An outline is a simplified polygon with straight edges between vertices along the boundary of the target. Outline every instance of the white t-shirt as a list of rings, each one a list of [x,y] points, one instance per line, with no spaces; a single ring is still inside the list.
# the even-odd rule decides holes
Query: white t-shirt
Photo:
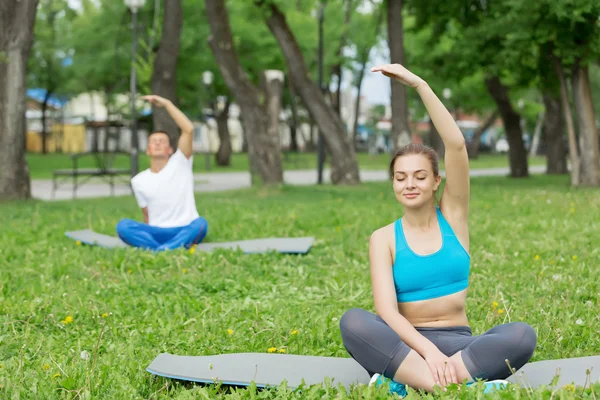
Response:
[[[177,227],[187,225],[199,216],[196,207],[194,192],[194,180],[192,167],[193,163],[193,156],[188,159],[178,148],[163,169],[156,173],[147,169],[134,176],[131,181],[134,194],[140,208],[148,207],[148,221],[149,225],[160,227]]]

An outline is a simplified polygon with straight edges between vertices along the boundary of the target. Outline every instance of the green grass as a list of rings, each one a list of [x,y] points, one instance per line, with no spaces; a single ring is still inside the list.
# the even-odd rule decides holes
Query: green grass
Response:
[[[153,376],[144,370],[160,352],[188,355],[206,355],[235,352],[265,352],[272,347],[294,354],[347,357],[338,329],[339,319],[348,308],[359,307],[373,310],[368,263],[368,240],[372,231],[402,216],[388,184],[380,183],[349,187],[289,187],[197,195],[198,210],[210,221],[207,242],[269,236],[314,236],[318,239],[307,256],[273,254],[249,255],[225,251],[206,254],[181,250],[157,254],[131,249],[110,250],[77,245],[62,234],[69,229],[90,228],[113,235],[115,225],[121,217],[141,217],[132,197],[46,203],[34,202],[4,203],[0,209],[2,227],[0,233],[0,398],[116,399],[203,398],[257,399],[388,398],[384,391],[360,386],[349,393],[328,384],[306,388],[301,395],[283,387],[267,390],[191,385]],[[480,178],[472,180],[471,231],[472,273],[467,312],[475,335],[508,321],[528,321],[538,333],[538,346],[532,360],[595,355],[599,352],[600,262],[599,239],[600,191],[568,188],[568,177],[534,176],[528,179]],[[550,389],[535,392],[507,392],[501,398],[550,398]],[[560,389],[555,398],[593,398],[589,388],[585,392]],[[474,389],[459,395],[455,389],[438,398],[481,398]],[[494,300],[505,313],[492,310]],[[595,396],[600,395],[600,385],[595,386]],[[82,360],[84,350],[91,357]]]
[[[32,179],[52,179],[52,170],[72,167],[72,162],[69,155],[59,154],[49,154],[45,155],[30,153],[26,156]],[[316,153],[298,153],[288,155],[283,157],[283,170],[316,169],[317,165]],[[249,171],[247,154],[233,154],[230,167],[220,167],[215,164],[214,156],[210,156],[210,171],[220,172]],[[388,156],[383,154],[373,156],[365,153],[357,153],[360,168],[367,170],[379,170],[387,168]],[[485,168],[508,167],[508,156],[484,154],[477,159],[471,161],[471,168]],[[194,164],[194,171],[198,173],[206,172],[205,154],[196,154]],[[129,168],[129,162],[127,156],[121,155],[116,158],[116,166],[120,168]],[[95,167],[93,158],[88,156],[81,159],[79,165],[84,168]],[[149,158],[144,154],[140,154],[140,169],[149,168]],[[545,157],[530,157],[530,165],[545,165]],[[439,167],[443,168],[443,161]]]

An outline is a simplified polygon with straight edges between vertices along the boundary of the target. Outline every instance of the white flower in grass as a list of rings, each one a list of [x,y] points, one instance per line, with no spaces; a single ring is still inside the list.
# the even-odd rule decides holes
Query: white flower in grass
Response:
[[[576,322],[577,325],[582,325],[583,323],[582,319],[578,319]]]
[[[589,300],[585,302],[586,306],[590,307],[593,306],[593,303]]]
[[[90,359],[90,355],[87,351],[83,350],[85,351],[82,351],[80,355],[81,359],[86,361]]]
[[[552,277],[554,281],[560,281],[562,278],[561,274],[554,274],[553,277]]]

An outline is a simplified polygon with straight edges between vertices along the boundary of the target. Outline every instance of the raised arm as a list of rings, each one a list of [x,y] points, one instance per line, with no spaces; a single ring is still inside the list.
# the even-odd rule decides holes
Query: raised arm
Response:
[[[154,95],[147,96],[143,96],[142,99],[146,100],[158,107],[164,107],[181,130],[181,134],[178,141],[178,147],[188,159],[192,156],[193,150],[193,136],[194,128],[193,124],[170,100]]]
[[[389,77],[415,89],[421,98],[433,123],[440,135],[445,147],[445,162],[446,182],[441,202],[443,211],[446,215],[450,215],[454,221],[466,222],[468,218],[469,196],[470,192],[469,163],[465,140],[463,135],[450,113],[425,81],[399,64],[388,64],[372,68],[372,72],[380,72]]]

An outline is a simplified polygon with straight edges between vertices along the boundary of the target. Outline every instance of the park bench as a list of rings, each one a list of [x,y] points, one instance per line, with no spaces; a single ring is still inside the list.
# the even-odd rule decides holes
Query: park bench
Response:
[[[129,180],[131,173],[131,167],[127,168],[117,167],[116,162],[118,156],[123,155],[130,159],[130,153],[119,149],[120,125],[111,124],[105,127],[104,144],[100,151],[98,144],[98,134],[100,125],[96,123],[88,124],[88,126],[93,128],[92,150],[71,155],[71,160],[72,164],[71,168],[53,170],[52,197],[55,198],[55,193],[61,182],[70,179],[72,183],[73,198],[76,198],[77,193],[77,189],[93,178],[102,178],[109,183],[111,196],[114,196],[115,178],[121,176],[127,176],[127,184],[130,185]],[[80,160],[90,157],[93,161],[93,167],[80,167]]]

